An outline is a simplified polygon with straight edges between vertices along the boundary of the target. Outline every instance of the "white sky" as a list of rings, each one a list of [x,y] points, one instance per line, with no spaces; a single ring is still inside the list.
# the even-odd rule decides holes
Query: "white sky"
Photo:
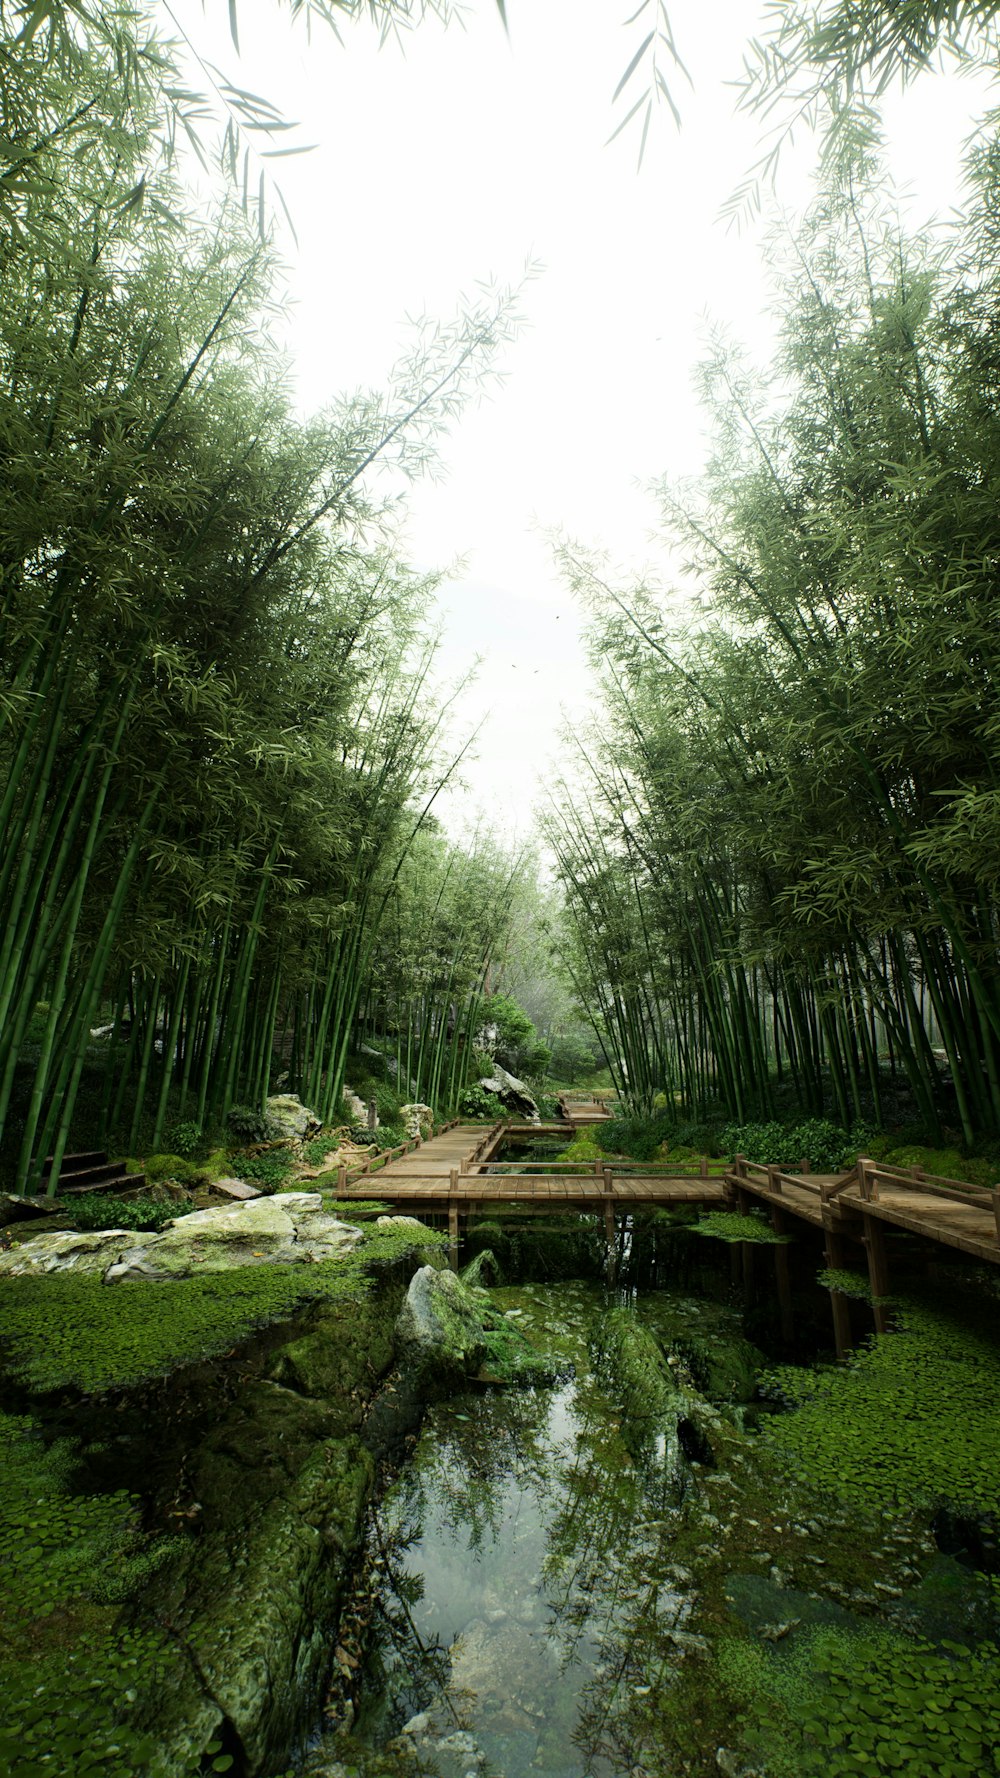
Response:
[[[542,531],[555,526],[636,565],[655,553],[653,504],[642,490],[656,475],[695,473],[704,447],[691,373],[702,353],[705,317],[721,320],[765,358],[771,336],[759,229],[740,236],[719,220],[720,208],[758,153],[755,124],[732,114],[742,45],[765,11],[747,0],[675,0],[670,11],[694,90],[676,81],[683,128],[661,115],[637,174],[635,130],[604,146],[614,124],[610,96],[639,39],[626,0],[508,0],[510,40],[504,38],[493,0],[472,0],[464,29],[423,25],[399,48],[378,48],[369,29],[347,30],[342,45],[322,26],[308,39],[266,0],[239,0],[240,59],[220,25],[213,31],[196,0],[179,0],[173,14],[234,82],[269,97],[318,145],[310,156],[274,163],[300,239],[284,242],[293,304],[285,333],[306,411],[359,385],[379,386],[405,344],[407,315],[454,313],[461,295],[489,276],[515,282],[529,258],[544,266],[521,300],[527,326],[505,358],[506,379],[442,443],[448,480],[413,487],[407,533],[414,561],[421,569],[464,560],[441,594],[441,675],[453,681],[478,653],[485,664],[460,713],[468,728],[490,711],[465,792],[450,794],[441,812],[457,827],[481,808],[510,834],[526,834],[539,797],[537,778],[556,753],[561,705],[586,729],[587,672],[579,646],[577,609],[556,576]],[[913,196],[913,221],[946,215],[957,199],[959,150],[980,101],[972,84],[934,77],[889,104],[892,174]],[[781,163],[781,198],[793,210],[808,201],[812,147],[803,141]]]

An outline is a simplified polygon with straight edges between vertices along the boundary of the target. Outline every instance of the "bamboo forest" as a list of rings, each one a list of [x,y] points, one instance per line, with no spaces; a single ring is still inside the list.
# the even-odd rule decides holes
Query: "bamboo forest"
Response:
[[[1000,13],[993,0],[659,0],[581,9],[567,0],[0,1],[0,1778],[987,1778],[1000,1773]]]

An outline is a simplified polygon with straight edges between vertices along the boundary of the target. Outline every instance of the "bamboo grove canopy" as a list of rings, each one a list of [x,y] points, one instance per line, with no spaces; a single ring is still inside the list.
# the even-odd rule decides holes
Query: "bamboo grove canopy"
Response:
[[[869,134],[818,201],[801,235],[775,239],[783,345],[768,377],[753,374],[736,350],[717,339],[704,372],[704,396],[714,423],[714,457],[699,486],[658,489],[665,532],[688,579],[677,591],[618,582],[605,563],[566,543],[563,570],[589,608],[595,667],[603,682],[602,738],[580,757],[587,794],[557,798],[551,817],[574,930],[569,956],[583,996],[602,1011],[608,1052],[631,1099],[647,1104],[662,1090],[697,1116],[718,1103],[737,1116],[769,1113],[783,1078],[811,1110],[835,1109],[844,1123],[881,1108],[892,1076],[904,1082],[929,1128],[957,1120],[966,1138],[1000,1127],[1000,723],[998,719],[1000,510],[1000,357],[998,351],[1000,160],[992,133],[979,143],[967,216],[943,241],[906,241],[883,198]]]
[[[99,1122],[104,1135],[129,1108],[132,1136],[150,1118],[158,1140],[172,1093],[198,1123],[266,1093],[274,1032],[287,1026],[301,1075],[327,1115],[339,1100],[349,1032],[383,913],[400,893],[400,871],[441,781],[443,703],[426,695],[432,650],[424,619],[433,582],[399,559],[392,512],[368,494],[364,473],[375,460],[412,475],[433,455],[435,434],[485,376],[514,325],[509,295],[490,292],[453,323],[423,330],[385,392],[358,394],[305,424],[293,417],[283,364],[268,336],[273,259],[234,199],[199,217],[174,182],[159,103],[164,53],[133,13],[113,14],[136,68],[155,67],[156,79],[128,82],[82,31],[57,54],[46,29],[0,39],[1,137],[11,148],[0,181],[0,439],[6,488],[0,519],[0,1134],[21,1188],[66,1144],[97,1021],[112,1020],[120,1068],[106,1068]]]

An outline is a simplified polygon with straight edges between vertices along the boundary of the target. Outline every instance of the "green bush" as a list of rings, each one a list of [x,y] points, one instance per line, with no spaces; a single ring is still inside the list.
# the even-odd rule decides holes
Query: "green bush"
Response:
[[[506,1115],[506,1109],[497,1096],[486,1091],[477,1085],[465,1089],[458,1102],[458,1110],[461,1117],[487,1121],[495,1121]]]
[[[249,1144],[273,1140],[278,1133],[273,1121],[266,1114],[245,1105],[233,1105],[226,1116],[226,1130],[238,1143]]]
[[[776,1121],[726,1125],[719,1134],[722,1151],[731,1157],[738,1153],[757,1164],[796,1168],[802,1158],[808,1159],[813,1171],[834,1172],[853,1166],[858,1154],[867,1154],[875,1133],[867,1126],[859,1125],[850,1130],[825,1119],[810,1119],[784,1125]]]
[[[56,1209],[65,1214],[67,1224],[81,1231],[96,1231],[115,1228],[159,1231],[176,1216],[184,1213],[181,1206],[158,1202],[148,1197],[129,1199],[95,1193],[64,1199],[58,1197],[54,1200]]]
[[[198,1151],[203,1141],[203,1132],[199,1124],[189,1121],[183,1121],[172,1125],[167,1133],[172,1146],[172,1152],[189,1158]]]
[[[353,1142],[361,1146],[375,1147],[379,1154],[408,1140],[407,1132],[401,1123],[388,1122],[380,1125],[372,1132],[362,1125],[353,1125],[349,1127],[348,1134]]]
[[[596,1142],[605,1153],[624,1155],[640,1161],[651,1161],[657,1158],[661,1145],[670,1141],[676,1131],[676,1121],[672,1113],[662,1112],[652,1117],[645,1118],[619,1114],[597,1127]]]
[[[239,1158],[237,1164],[239,1176],[246,1181],[274,1190],[286,1180],[294,1165],[294,1156],[286,1149],[276,1149]]]

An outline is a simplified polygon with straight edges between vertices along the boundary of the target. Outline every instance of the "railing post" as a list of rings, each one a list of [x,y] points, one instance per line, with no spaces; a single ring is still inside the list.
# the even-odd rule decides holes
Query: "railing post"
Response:
[[[707,1179],[709,1175],[708,1157],[703,1154],[700,1158],[700,1178]]]
[[[738,1154],[734,1156],[733,1167],[739,1179],[745,1178],[746,1161],[746,1157],[742,1154]]]
[[[457,1191],[458,1187],[459,1173],[457,1167],[451,1167],[449,1175],[449,1190],[452,1194]]]
[[[347,1185],[347,1169],[346,1165],[339,1165],[337,1173],[337,1195],[341,1196],[346,1193]]]
[[[612,1171],[610,1166],[603,1167],[603,1191],[606,1196],[612,1196]]]
[[[809,1159],[804,1157],[800,1160],[799,1167],[800,1173],[807,1175],[811,1173],[812,1171]]]
[[[857,1164],[860,1195],[864,1201],[869,1202],[873,1200],[875,1188],[869,1172],[874,1168],[875,1164],[870,1158],[858,1156]]]
[[[593,1169],[596,1177],[600,1177],[603,1169],[603,1164],[601,1158],[599,1157],[594,1160]]]
[[[778,1195],[782,1195],[782,1185],[780,1177],[780,1169],[769,1165],[766,1169],[768,1180],[768,1189]]]

